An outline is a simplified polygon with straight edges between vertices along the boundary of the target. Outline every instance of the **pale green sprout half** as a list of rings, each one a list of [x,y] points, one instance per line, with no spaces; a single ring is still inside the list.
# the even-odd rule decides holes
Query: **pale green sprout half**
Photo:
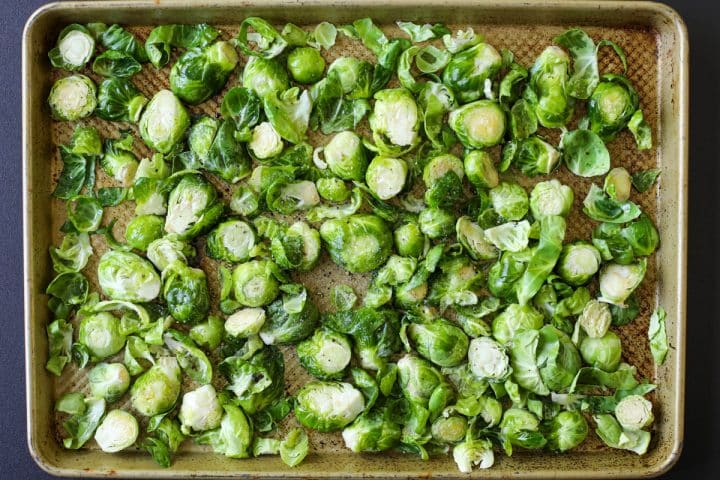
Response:
[[[471,473],[474,465],[481,469],[487,469],[493,466],[494,462],[494,453],[492,447],[492,443],[488,440],[474,440],[470,439],[453,447],[453,458],[457,465],[460,472],[465,473]]]
[[[464,169],[469,181],[477,188],[494,188],[499,182],[499,176],[491,155],[485,151],[479,150],[474,150],[465,155],[464,160]]]
[[[617,167],[610,170],[605,179],[604,188],[605,192],[613,199],[622,202],[629,200],[632,186],[631,177],[627,170],[622,167]]]
[[[365,409],[365,402],[362,393],[350,384],[342,382],[313,381],[304,385],[298,393],[295,413],[300,423],[308,427],[323,432],[339,430],[352,422]]]
[[[568,244],[564,246],[557,264],[557,272],[564,281],[573,286],[579,286],[588,282],[598,271],[602,262],[602,258],[600,252],[591,244],[584,242],[577,242],[572,244]]]
[[[95,397],[102,398],[111,403],[119,399],[128,389],[130,385],[130,375],[125,365],[118,363],[99,363],[88,372],[88,381],[92,395]]]
[[[382,90],[376,93],[374,97],[376,101],[372,112],[369,118],[370,127],[373,132],[373,137],[377,146],[383,153],[398,154],[419,142],[420,113],[414,98],[411,93],[403,88]]]
[[[129,413],[123,410],[111,410],[105,417],[98,427],[95,433],[95,439],[102,451],[109,453],[113,453],[121,451],[135,443],[139,434],[139,426],[135,417]]]
[[[646,399],[639,395],[629,395],[621,400],[616,406],[614,411],[616,418],[622,427],[629,430],[640,430],[650,426],[654,420],[654,416],[652,412],[652,403]]]
[[[160,90],[151,100],[146,107],[139,122],[140,133],[147,146],[161,153],[169,153],[182,138],[190,124],[190,117],[186,109],[177,97],[170,90]]]
[[[230,315],[225,322],[224,327],[226,332],[233,337],[244,338],[248,338],[259,333],[266,320],[266,314],[264,308],[245,308],[237,311]]]
[[[456,134],[463,145],[469,148],[480,148],[491,147],[501,142],[506,129],[506,116],[499,104],[490,100],[480,100],[465,105],[451,112],[448,121],[450,127]]]
[[[131,400],[133,408],[143,415],[150,417],[170,410],[176,403],[180,393],[181,385],[181,371],[177,359],[173,357],[161,357],[157,359],[156,364],[136,379],[131,389]]]
[[[389,157],[377,156],[370,162],[365,175],[367,185],[374,194],[382,200],[387,200],[396,196],[404,188],[408,171],[407,163],[403,160]]]
[[[178,416],[183,433],[187,434],[215,429],[220,426],[223,414],[223,410],[218,399],[216,392],[213,386],[208,384],[186,393],[183,396],[182,402]]]
[[[281,137],[275,130],[270,122],[262,122],[253,128],[251,138],[247,145],[249,149],[255,157],[261,160],[269,159],[278,155],[282,152],[284,145]]]
[[[335,135],[324,148],[324,157],[328,167],[335,175],[345,180],[355,180],[360,181],[364,180],[368,162],[360,137],[355,133],[351,131],[344,131]]]
[[[639,285],[644,278],[647,266],[647,260],[643,259],[633,264],[623,265],[615,263],[606,264],[601,270],[599,283],[601,296],[599,300],[605,302],[622,306],[626,300]]]
[[[587,303],[577,321],[589,337],[596,338],[602,338],[608,331],[612,321],[612,316],[608,304],[592,299]]]
[[[510,367],[509,358],[504,349],[498,342],[489,337],[481,337],[473,339],[470,343],[468,353],[468,363],[473,374],[480,379],[501,380],[507,377],[510,372]]]
[[[530,199],[530,208],[534,217],[538,219],[543,216],[552,215],[568,216],[572,207],[574,196],[573,190],[569,187],[560,183],[556,178],[536,184],[531,192]]]
[[[498,252],[493,243],[480,226],[476,223],[466,216],[461,216],[456,223],[456,235],[458,240],[472,258],[476,260],[492,260],[498,257]]]

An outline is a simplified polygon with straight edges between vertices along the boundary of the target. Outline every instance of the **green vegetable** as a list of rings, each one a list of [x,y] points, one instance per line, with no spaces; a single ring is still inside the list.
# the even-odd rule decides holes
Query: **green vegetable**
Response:
[[[653,313],[651,317],[648,331],[648,335],[650,342],[650,349],[656,364],[661,365],[664,363],[668,350],[668,343],[665,322],[666,313],[662,307],[658,307]]]
[[[465,103],[478,99],[482,95],[486,80],[493,80],[501,67],[502,61],[501,56],[495,48],[485,43],[478,43],[471,47],[455,53],[443,73],[443,83],[453,90],[461,101]]]
[[[54,83],[49,95],[48,101],[53,117],[58,120],[65,121],[75,121],[87,117],[92,114],[97,105],[97,90],[95,84],[90,78],[80,74],[70,76],[61,78]]]
[[[160,90],[147,105],[139,121],[140,134],[147,146],[164,154],[169,153],[182,138],[190,124],[190,118],[186,109],[177,97],[170,90]]]
[[[313,336],[299,343],[297,347],[297,352],[300,363],[305,369],[319,379],[336,379],[341,378],[345,368],[349,365],[352,353],[350,341],[343,335],[326,328],[319,328]]]
[[[322,432],[326,432],[340,430],[352,422],[363,410],[365,406],[362,394],[350,384],[341,382],[311,381],[303,386],[297,395],[295,413],[299,422],[306,427],[315,429]]]
[[[150,33],[145,42],[145,51],[150,61],[156,68],[160,68],[167,64],[170,58],[172,47],[188,48],[202,47],[209,44],[218,37],[219,33],[215,28],[205,24],[191,25],[172,24],[156,26]]]
[[[131,388],[131,402],[134,409],[141,414],[150,417],[166,412],[175,406],[181,390],[181,371],[177,359],[173,357],[160,357],[152,367],[136,379]]]
[[[105,120],[130,122],[137,123],[140,119],[143,109],[148,102],[148,100],[137,88],[130,80],[119,77],[113,77],[104,80],[99,84],[97,98],[97,106],[95,112],[97,116]]]
[[[136,249],[146,251],[151,243],[163,237],[164,231],[164,218],[154,215],[140,215],[131,220],[126,227],[125,236],[127,244]]]
[[[601,189],[594,184],[592,184],[586,197],[583,201],[583,212],[592,219],[597,221],[615,223],[623,223],[631,221],[638,217],[641,213],[640,207],[632,202],[628,201],[621,202],[612,199]]]
[[[659,176],[661,172],[659,169],[648,169],[650,170],[641,171],[636,173],[632,175],[632,184],[638,192],[643,193],[650,189],[650,188],[655,182]]]
[[[491,147],[501,142],[506,129],[506,119],[505,114],[496,102],[489,100],[479,100],[472,103],[467,104],[451,112],[448,119],[449,125],[463,145],[469,148],[480,148]]]
[[[320,80],[325,69],[325,62],[322,56],[316,49],[308,47],[294,49],[287,57],[288,70],[295,81],[304,84],[310,84]]]
[[[232,281],[235,298],[242,305],[256,307],[266,305],[273,301],[279,293],[277,266],[269,260],[254,260],[238,265],[233,272]]]
[[[103,292],[113,299],[134,302],[146,302],[154,299],[160,294],[160,278],[151,263],[134,253],[118,251],[108,251],[102,256],[98,265],[98,281]]]
[[[220,426],[223,414],[223,409],[219,401],[215,390],[212,385],[207,384],[188,392],[183,395],[180,411],[178,415],[183,433],[187,434],[212,430]]]
[[[262,348],[247,359],[236,356],[228,357],[218,366],[228,381],[227,389],[234,394],[243,410],[250,414],[254,414],[267,408],[275,402],[282,396],[285,385],[284,380],[284,374],[285,368],[282,354],[276,347],[271,346]]]
[[[81,448],[91,437],[98,427],[105,414],[106,403],[104,399],[92,398],[85,399],[85,409],[83,413],[73,415],[62,424],[68,436],[63,439],[63,446],[67,449],[71,449],[76,450]]]
[[[99,363],[88,372],[88,381],[93,398],[104,398],[107,402],[112,403],[121,398],[128,389],[130,385],[130,375],[126,367],[120,363]]]
[[[180,56],[170,72],[169,81],[172,92],[185,102],[193,105],[203,102],[222,89],[238,62],[238,56],[233,46],[229,42],[220,41],[206,47],[198,47],[190,49]]]
[[[140,42],[135,37],[135,36],[118,25],[114,24],[108,27],[103,24],[90,24],[88,27],[106,50],[118,51],[129,54],[140,63],[144,63],[148,61],[148,55]]]
[[[217,222],[223,211],[224,205],[219,201],[217,192],[211,183],[199,174],[185,174],[170,193],[168,201],[167,215],[165,221],[165,231],[169,234],[176,234],[179,239],[186,240],[191,239],[207,231]]]
[[[89,31],[83,26],[79,24],[70,24],[63,29],[60,33],[55,47],[49,51],[48,56],[53,67],[60,68],[70,71],[78,70],[84,67],[93,55],[95,48],[95,40]]]
[[[320,228],[320,236],[325,243],[333,261],[352,273],[367,272],[378,268],[389,257],[393,242],[391,233],[384,221],[375,215],[357,214],[343,218],[327,220]]]

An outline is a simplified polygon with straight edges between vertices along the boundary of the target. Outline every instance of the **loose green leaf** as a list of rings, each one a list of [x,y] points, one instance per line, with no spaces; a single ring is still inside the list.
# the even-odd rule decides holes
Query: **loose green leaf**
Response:
[[[588,130],[579,129],[565,134],[562,139],[561,146],[565,163],[569,170],[578,176],[587,177],[597,176],[606,174],[610,169],[610,155],[603,141],[596,133]]]
[[[636,141],[639,150],[644,150],[652,148],[652,135],[651,128],[644,118],[642,110],[638,109],[632,116],[628,124],[628,128],[632,133]]]
[[[657,179],[661,173],[660,169],[648,169],[648,170],[637,172],[632,175],[632,183],[635,188],[638,192],[643,193],[650,189]]]
[[[657,365],[661,365],[664,363],[668,350],[668,344],[665,321],[666,313],[662,307],[658,307],[653,313],[651,317],[648,332],[648,337],[650,341],[650,347],[652,355]]]

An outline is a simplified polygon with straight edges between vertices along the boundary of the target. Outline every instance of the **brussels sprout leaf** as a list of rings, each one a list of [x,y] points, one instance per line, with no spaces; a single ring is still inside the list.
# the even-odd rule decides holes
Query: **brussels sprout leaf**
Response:
[[[439,38],[444,35],[452,33],[449,29],[442,24],[438,23],[434,24],[435,25],[427,24],[419,25],[412,22],[397,21],[396,23],[400,29],[404,31],[410,38],[413,43],[422,42]]]
[[[190,48],[207,46],[219,36],[219,32],[213,27],[206,24],[191,25],[175,24],[163,25],[154,28],[150,33],[145,43],[145,50],[150,61],[156,68],[161,68],[170,60],[171,47]]]
[[[610,169],[610,156],[604,143],[597,134],[589,130],[578,129],[565,134],[562,139],[561,144],[565,163],[570,171],[579,176],[586,177],[592,177],[606,174]]]
[[[666,313],[662,307],[658,307],[658,309],[654,311],[651,317],[648,331],[648,335],[650,342],[650,346],[651,352],[656,364],[661,365],[664,363],[668,350],[668,343],[665,323]]]
[[[650,126],[645,120],[642,110],[638,109],[632,116],[627,126],[634,136],[639,150],[651,149],[652,145],[652,135]]]
[[[656,180],[659,176],[661,172],[659,169],[650,169],[638,172],[632,175],[632,183],[635,188],[638,192],[643,193],[650,189]]]

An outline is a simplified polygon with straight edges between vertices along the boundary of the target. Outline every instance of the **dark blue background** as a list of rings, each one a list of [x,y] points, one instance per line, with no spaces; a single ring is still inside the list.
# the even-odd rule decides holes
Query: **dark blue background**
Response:
[[[684,451],[676,467],[663,478],[671,479],[692,478],[707,479],[717,475],[720,465],[720,414],[717,407],[720,400],[720,344],[717,325],[720,320],[719,293],[716,288],[720,266],[717,223],[720,219],[720,208],[716,194],[720,189],[720,178],[717,165],[720,160],[720,24],[720,2],[675,0],[665,2],[678,10],[687,23],[690,37],[691,66],[690,147],[690,206],[688,291],[687,386],[686,430]],[[33,11],[46,2],[42,0],[0,0],[0,114],[0,266],[0,469],[0,479],[50,478],[34,464],[27,450],[26,435],[22,289],[21,118],[21,42],[23,25]]]

